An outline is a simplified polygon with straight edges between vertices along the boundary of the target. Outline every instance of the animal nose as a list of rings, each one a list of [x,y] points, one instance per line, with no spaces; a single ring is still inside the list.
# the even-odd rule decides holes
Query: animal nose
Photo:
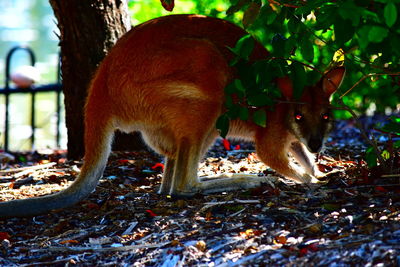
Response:
[[[322,138],[321,138],[317,136],[311,136],[309,140],[308,141],[308,147],[309,147],[311,152],[314,153],[315,153],[319,152],[322,146]]]

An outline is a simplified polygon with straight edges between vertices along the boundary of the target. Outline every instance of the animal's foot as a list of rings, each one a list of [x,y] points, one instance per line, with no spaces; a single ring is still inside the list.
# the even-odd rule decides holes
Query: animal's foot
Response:
[[[213,176],[199,177],[199,181],[198,183],[186,186],[184,189],[180,189],[176,188],[167,193],[172,196],[182,198],[192,197],[197,194],[207,194],[230,191],[245,189],[255,188],[262,185],[262,184],[267,183],[270,178],[269,176],[263,176],[244,174],[228,174],[224,175],[218,176]],[[162,193],[160,189],[159,193]]]

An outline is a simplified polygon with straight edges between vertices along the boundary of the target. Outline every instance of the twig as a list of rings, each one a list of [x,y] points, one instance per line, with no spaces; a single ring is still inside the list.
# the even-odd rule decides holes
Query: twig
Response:
[[[32,166],[19,168],[13,169],[0,170],[0,175],[6,174],[9,173],[13,173],[22,172],[17,174],[16,173],[15,177],[20,177],[31,172],[32,171],[47,168],[56,165],[55,161],[50,163],[44,164]]]
[[[341,99],[345,96],[350,92],[363,81],[367,78],[369,77],[378,76],[382,76],[386,75],[391,76],[399,76],[400,74],[400,72],[396,72],[398,73],[374,73],[368,74],[359,79],[354,85],[339,97],[339,99]]]
[[[133,221],[135,222],[132,222],[129,226],[122,234],[122,236],[131,234],[133,229],[137,226],[138,222],[137,221]]]
[[[324,73],[315,67],[309,64],[302,62],[298,60],[289,58],[281,57],[272,57],[269,59],[274,60],[278,60],[291,61],[293,63],[297,63],[306,67],[310,69],[318,72],[322,75],[324,75]]]
[[[210,202],[203,203],[206,205],[216,205],[233,204],[258,204],[261,202],[258,200],[242,200],[236,199],[238,200],[228,201]]]
[[[217,205],[235,204],[258,204],[261,202],[258,200],[236,200],[232,201],[226,201],[212,202],[208,202],[204,203],[205,205],[200,209],[200,213],[201,212]]]
[[[234,217],[240,214],[241,213],[247,209],[245,208],[242,209],[230,215],[227,216],[229,217]]]
[[[54,266],[61,263],[65,263],[71,261],[71,260],[75,260],[77,257],[76,255],[65,258],[52,261],[42,262],[33,262],[33,263],[18,265],[21,267],[39,266]],[[65,265],[67,265],[66,263]]]
[[[375,184],[373,185],[361,185],[353,186],[349,186],[348,189],[358,189],[367,188],[384,187],[396,187],[400,186],[400,184]]]
[[[352,240],[345,243],[340,239],[333,244],[326,245],[326,248],[331,249],[338,248],[359,246],[359,245],[374,241],[374,239],[368,238],[363,238],[365,239],[356,240]]]
[[[43,249],[37,250],[40,251],[55,251],[74,252],[107,252],[128,251],[133,251],[139,249],[155,248],[159,248],[164,246],[170,244],[170,242],[162,242],[164,243],[150,244],[138,245],[134,245],[115,247],[56,247],[54,246]]]
[[[386,175],[381,175],[382,178],[389,178],[400,177],[400,174],[384,174]]]

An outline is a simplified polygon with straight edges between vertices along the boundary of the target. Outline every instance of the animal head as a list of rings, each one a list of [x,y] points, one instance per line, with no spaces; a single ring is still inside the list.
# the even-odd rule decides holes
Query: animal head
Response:
[[[286,126],[290,133],[294,136],[307,147],[309,151],[315,153],[319,152],[322,147],[324,140],[332,129],[333,127],[333,119],[330,107],[330,96],[335,92],[342,82],[345,72],[345,67],[340,67],[331,70],[325,74],[317,84],[313,86],[305,88],[304,92],[299,100],[293,100],[293,88],[292,83],[287,77],[278,79],[278,85],[287,101],[291,102],[293,103],[285,104],[288,106],[286,119]]]

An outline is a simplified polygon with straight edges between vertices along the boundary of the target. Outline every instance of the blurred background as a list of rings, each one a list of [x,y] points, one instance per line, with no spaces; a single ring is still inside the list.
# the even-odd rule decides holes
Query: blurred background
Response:
[[[58,31],[50,4],[46,1],[32,0],[13,0],[11,1],[0,1],[0,88],[5,88],[5,78],[6,56],[10,49],[18,45],[25,45],[30,47],[33,51],[36,57],[36,62],[35,66],[40,73],[40,77],[36,84],[48,84],[57,82],[57,67],[59,60],[58,38],[56,34]],[[31,99],[29,94],[12,94],[10,98],[9,115],[10,113],[9,149],[13,151],[28,150],[32,148],[29,139],[32,133],[30,125],[30,113]],[[56,144],[55,140],[56,130],[55,126],[56,122],[56,92],[48,92],[36,94],[36,148],[55,148]],[[29,54],[23,50],[18,50],[13,55],[11,59],[10,70],[12,74],[19,68],[24,65],[31,65]],[[0,147],[4,147],[5,96],[0,94]],[[65,127],[61,127],[61,147],[66,147],[66,132]],[[11,83],[11,87],[16,86]],[[63,113],[60,118],[64,118]]]

